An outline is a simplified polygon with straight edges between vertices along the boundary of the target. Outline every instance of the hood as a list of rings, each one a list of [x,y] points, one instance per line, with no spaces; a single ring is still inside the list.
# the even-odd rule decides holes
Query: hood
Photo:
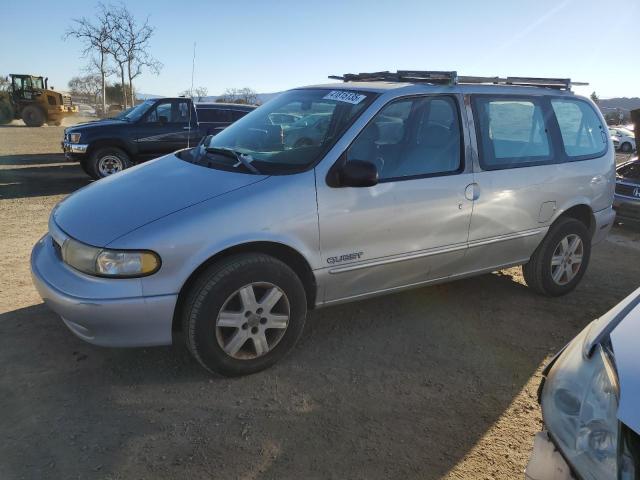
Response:
[[[124,120],[110,119],[100,119],[82,123],[76,124],[65,129],[65,132],[71,132],[80,129],[84,130],[93,128],[98,127],[102,128],[105,126],[120,126],[131,125],[131,123]]]
[[[640,367],[640,350],[638,346],[640,335],[640,288],[634,292],[635,296],[628,305],[631,309],[614,328],[610,335],[620,390],[620,400],[618,410],[618,418],[626,425],[640,435],[640,410],[638,406],[640,399]]]
[[[217,170],[188,163],[171,154],[95,182],[69,196],[54,209],[53,218],[57,225],[70,236],[82,242],[95,246],[102,247],[135,229],[174,212],[260,181],[268,177],[263,176]]]

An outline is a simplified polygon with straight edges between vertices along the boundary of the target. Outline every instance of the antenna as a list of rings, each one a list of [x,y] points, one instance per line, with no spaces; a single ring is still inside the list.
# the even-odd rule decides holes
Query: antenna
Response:
[[[187,140],[187,148],[190,148],[191,128],[192,110],[195,110],[195,106],[193,100],[194,73],[195,69],[196,42],[194,42],[193,47],[192,71],[191,80],[191,87],[189,92],[189,96],[192,101],[192,103],[189,109],[188,137]]]

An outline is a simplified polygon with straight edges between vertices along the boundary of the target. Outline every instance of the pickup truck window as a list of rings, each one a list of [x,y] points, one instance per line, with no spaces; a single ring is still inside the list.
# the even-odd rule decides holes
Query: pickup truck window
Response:
[[[242,168],[243,163],[237,160],[238,156],[255,164],[256,169],[265,174],[285,174],[304,170],[321,159],[359,115],[368,107],[377,95],[373,93],[350,90],[310,89],[300,89],[286,92],[245,116],[217,135],[206,139],[198,148],[182,155],[185,160],[215,168],[216,166]]]

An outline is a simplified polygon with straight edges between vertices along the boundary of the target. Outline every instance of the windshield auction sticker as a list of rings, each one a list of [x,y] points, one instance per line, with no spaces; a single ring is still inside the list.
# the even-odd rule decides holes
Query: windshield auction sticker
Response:
[[[364,95],[349,91],[332,91],[322,98],[324,99],[338,101],[353,104],[358,104],[367,97]]]

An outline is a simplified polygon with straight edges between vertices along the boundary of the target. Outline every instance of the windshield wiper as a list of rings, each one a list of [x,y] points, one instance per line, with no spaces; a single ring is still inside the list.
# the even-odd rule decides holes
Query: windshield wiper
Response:
[[[239,162],[233,165],[237,167],[241,165],[245,166],[248,170],[257,175],[261,174],[259,170],[252,164],[253,160],[253,157],[236,151],[232,149],[223,147],[207,147],[203,150],[208,153],[216,153],[228,156],[237,160]]]

